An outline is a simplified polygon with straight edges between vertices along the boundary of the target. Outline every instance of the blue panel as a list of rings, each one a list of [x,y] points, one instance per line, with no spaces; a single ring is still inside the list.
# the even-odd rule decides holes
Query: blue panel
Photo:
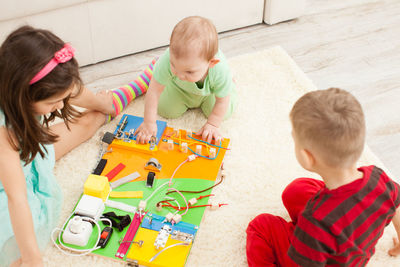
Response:
[[[119,122],[119,123],[114,132],[115,135],[116,133],[126,116],[127,118],[127,123],[123,131],[128,133],[130,129],[134,129],[136,130],[142,123],[144,119],[141,117],[134,116],[132,115],[124,114]],[[164,131],[167,126],[167,122],[158,120],[156,121],[157,127],[157,146],[159,142]],[[129,138],[132,140],[136,140],[136,136],[132,137]]]
[[[162,227],[164,224],[171,226],[172,230],[172,231],[177,230],[181,232],[182,232],[194,235],[196,234],[198,227],[195,225],[188,223],[182,221],[172,226],[172,224],[168,222],[163,222],[165,219],[165,217],[154,214],[150,215],[152,216],[145,216],[142,223],[141,227],[144,228],[152,230],[159,231]],[[150,222],[150,218],[152,218],[151,221],[151,225]]]

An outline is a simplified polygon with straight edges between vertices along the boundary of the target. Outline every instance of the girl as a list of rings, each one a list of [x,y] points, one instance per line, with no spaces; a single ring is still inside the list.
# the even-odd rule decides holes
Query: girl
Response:
[[[145,93],[152,75],[153,63],[134,81],[109,93],[94,94],[85,88],[79,75],[78,64],[74,57],[74,49],[49,31],[23,26],[9,35],[0,48],[0,219],[0,266],[12,264],[12,266],[43,266],[41,251],[50,239],[50,232],[56,226],[61,208],[61,191],[52,173],[55,161],[77,146],[91,137],[110,115],[116,116],[130,102],[141,94]],[[55,117],[60,118],[65,122],[48,126]],[[90,110],[82,113],[75,110],[71,104]]]
[[[142,74],[138,79],[128,85],[117,89],[108,94],[104,93],[95,95],[84,87],[78,71],[78,64],[74,57],[74,49],[49,31],[23,26],[10,34],[0,48],[0,266],[12,264],[12,266],[43,266],[41,251],[50,239],[50,233],[57,223],[62,204],[61,191],[52,173],[55,161],[77,146],[91,137],[106,120],[105,114],[117,115],[131,100],[147,90],[146,84],[141,81],[152,73],[152,64],[147,70],[147,76]],[[62,118],[63,122],[49,127],[49,123],[56,117]],[[71,104],[90,110],[83,113],[76,111]],[[140,82],[141,91],[133,88]]]
[[[61,191],[52,174],[54,162],[75,147],[91,137],[104,122],[106,118],[101,107],[106,106],[106,98],[94,95],[84,88],[78,70],[78,63],[73,57],[73,48],[48,31],[35,29],[25,26],[10,34],[0,48],[0,193],[0,265],[9,265],[12,261],[14,266],[24,265],[35,266],[42,266],[41,250],[47,244],[50,232],[57,222],[61,205]],[[69,104],[74,102],[80,106],[97,110],[80,113]],[[52,126],[48,125],[56,117],[60,117],[65,122]],[[91,93],[95,101],[89,101],[90,105],[84,105],[84,101]]]

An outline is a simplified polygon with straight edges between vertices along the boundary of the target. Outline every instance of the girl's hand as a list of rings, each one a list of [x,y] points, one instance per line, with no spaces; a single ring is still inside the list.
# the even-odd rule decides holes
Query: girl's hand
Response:
[[[27,262],[21,262],[23,263],[19,266],[24,267],[43,267],[44,265],[42,260],[38,261],[31,261],[31,260]]]
[[[40,257],[36,259],[31,259],[27,261],[24,261],[20,258],[16,261],[11,264],[10,267],[44,267],[43,262],[41,257]]]
[[[219,131],[218,127],[216,127],[212,125],[207,122],[196,134],[202,136],[202,140],[207,142],[210,143],[214,137],[215,141],[215,144],[219,144],[222,139],[222,137]]]
[[[10,267],[17,267],[21,266],[22,262],[21,258],[18,259],[18,260],[12,263],[11,263]]]
[[[157,126],[156,122],[152,123],[154,122],[147,123],[149,122],[143,122],[137,129],[134,134],[135,136],[136,134],[136,139],[137,143],[139,143],[143,144],[148,143],[152,136],[156,136],[157,134]]]
[[[400,245],[399,241],[395,236],[393,239],[393,243],[394,245],[388,252],[389,255],[391,256],[395,256],[400,255]]]

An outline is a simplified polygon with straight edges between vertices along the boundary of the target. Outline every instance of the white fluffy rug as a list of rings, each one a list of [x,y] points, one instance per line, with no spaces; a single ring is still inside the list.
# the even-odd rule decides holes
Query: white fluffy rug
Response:
[[[239,56],[231,59],[230,63],[240,92],[240,103],[234,116],[222,124],[222,129],[224,136],[231,138],[231,150],[226,154],[225,167],[229,177],[213,191],[220,202],[229,203],[229,205],[215,211],[206,211],[205,215],[186,266],[246,266],[245,243],[245,230],[250,220],[260,213],[268,212],[288,219],[288,215],[281,202],[281,193],[285,186],[295,177],[306,176],[317,177],[304,171],[297,163],[293,151],[293,144],[290,132],[289,111],[296,100],[307,91],[316,89],[312,82],[305,75],[281,47],[275,47],[261,52]],[[95,163],[98,150],[98,134],[90,140],[68,154],[56,164],[55,173],[64,191],[64,205],[60,224],[69,214],[83,189],[83,184]],[[114,261],[96,256],[74,257],[66,257],[50,245],[45,254],[45,263],[49,266],[123,266]],[[389,225],[377,246],[376,251],[368,266],[400,266],[400,258],[392,258],[387,255],[387,250],[392,246],[392,238],[395,234],[393,226]],[[197,109],[176,120],[168,120],[169,126],[197,131],[205,121],[205,117]],[[124,111],[130,114],[143,116],[144,97],[140,97]],[[367,147],[360,161],[360,165],[374,164],[385,168]],[[118,118],[99,131],[114,129]]]

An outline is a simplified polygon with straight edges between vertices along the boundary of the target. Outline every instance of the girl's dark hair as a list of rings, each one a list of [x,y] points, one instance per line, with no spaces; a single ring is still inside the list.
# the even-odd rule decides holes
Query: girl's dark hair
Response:
[[[43,157],[47,151],[42,145],[56,142],[58,136],[50,132],[48,124],[58,116],[67,124],[82,115],[69,104],[70,95],[65,99],[63,108],[43,117],[42,122],[33,109],[33,103],[56,96],[61,95],[74,85],[77,89],[75,96],[81,92],[83,84],[79,75],[78,64],[74,58],[65,63],[59,64],[48,74],[36,83],[29,85],[30,80],[53,58],[55,53],[63,47],[65,43],[59,38],[49,31],[41,29],[36,29],[29,26],[23,26],[11,33],[0,47],[0,109],[4,114],[6,128],[8,132],[9,141],[15,150],[20,151],[20,158],[27,163],[31,162],[38,153]]]

